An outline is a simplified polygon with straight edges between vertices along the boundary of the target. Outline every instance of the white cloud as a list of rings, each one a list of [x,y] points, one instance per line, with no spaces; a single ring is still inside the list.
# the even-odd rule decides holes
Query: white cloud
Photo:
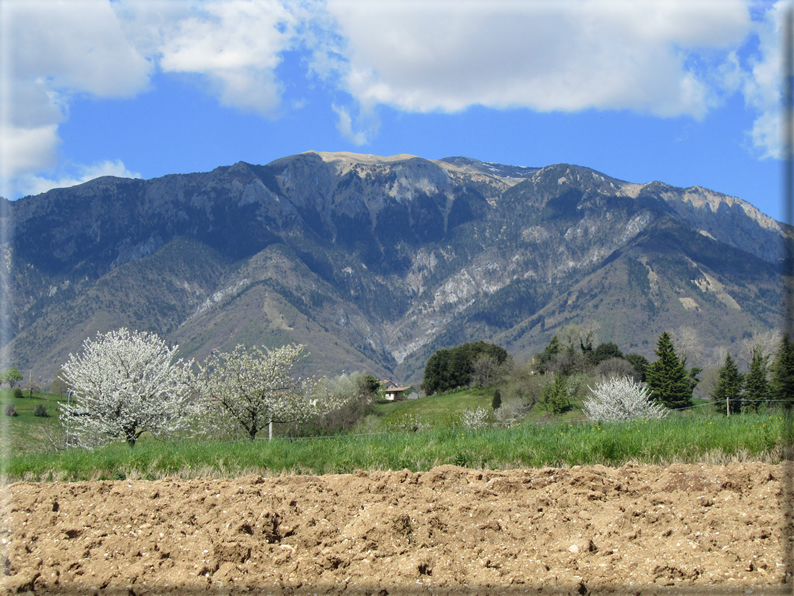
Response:
[[[270,117],[280,104],[281,88],[273,72],[280,62],[282,52],[290,47],[294,38],[295,17],[276,0],[229,0],[222,2],[208,2],[193,16],[183,19],[165,31],[160,49],[160,65],[164,72],[196,73],[207,76],[222,104],[258,113]]]
[[[5,126],[0,131],[0,174],[6,181],[22,172],[30,172],[54,166],[57,158],[56,151],[59,142],[56,124],[34,127],[21,127]]]
[[[781,153],[781,76],[782,69],[780,43],[784,11],[789,6],[789,2],[778,2],[767,12],[763,20],[755,25],[759,42],[758,53],[750,61],[750,73],[744,73],[742,89],[747,105],[758,114],[749,135],[753,148],[761,158],[779,158]]]
[[[337,20],[347,43],[345,50],[349,63],[343,77],[346,88],[364,107],[385,104],[402,110],[418,112],[438,111],[455,112],[476,104],[496,108],[523,107],[539,111],[574,111],[588,109],[627,109],[662,116],[702,116],[716,103],[715,91],[698,74],[687,68],[687,57],[701,50],[726,50],[740,43],[751,30],[750,14],[744,1],[639,0],[588,0],[513,2],[444,1],[375,3],[346,0],[329,0],[328,9]]]
[[[364,131],[354,131],[352,119],[348,109],[340,106],[332,105],[332,108],[338,117],[337,128],[344,138],[346,138],[358,146],[364,145],[368,142],[367,133]]]
[[[139,173],[129,171],[121,160],[111,161],[107,160],[93,165],[76,167],[76,175],[67,175],[55,180],[41,176],[33,175],[22,176],[17,179],[15,184],[17,192],[23,195],[36,195],[55,188],[63,188],[78,185],[103,176],[111,176],[127,178],[142,178]]]
[[[367,144],[377,132],[377,105],[410,112],[456,112],[478,105],[494,108],[525,108],[537,111],[628,110],[664,117],[681,116],[701,118],[732,93],[739,91],[758,116],[749,138],[761,156],[778,155],[779,24],[782,2],[767,12],[762,23],[750,20],[751,0],[411,0],[399,1],[311,0],[0,0],[0,50],[5,61],[0,89],[0,182],[25,179],[30,189],[83,180],[86,174],[55,181],[36,175],[57,165],[58,127],[68,116],[69,103],[77,93],[99,97],[130,97],[148,89],[150,75],[157,67],[164,72],[197,75],[222,105],[272,118],[278,114],[284,88],[277,74],[285,51],[299,48],[308,52],[308,74],[353,97],[333,105],[340,134],[357,145]],[[760,40],[758,52],[750,62],[737,57],[737,51],[752,34]]]
[[[126,42],[117,18],[107,0],[27,0],[0,3],[2,74],[0,85],[0,145],[3,181],[7,185],[10,178],[52,167],[56,159],[59,142],[57,127],[67,117],[69,100],[76,93],[86,93],[99,97],[128,97],[146,88],[151,65],[136,49]]]
[[[49,88],[89,92],[100,97],[132,96],[146,87],[151,66],[141,54],[126,41],[117,17],[107,0],[26,0],[22,2],[10,2],[3,15],[12,20],[11,39],[6,41],[14,66],[15,75],[21,80],[37,77],[47,78]]]

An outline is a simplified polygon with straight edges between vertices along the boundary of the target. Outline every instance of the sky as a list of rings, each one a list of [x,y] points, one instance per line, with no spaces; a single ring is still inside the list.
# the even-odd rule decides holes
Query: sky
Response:
[[[146,178],[208,170],[242,161],[259,165],[303,151],[346,151],[378,155],[411,154],[430,159],[461,156],[513,165],[536,166],[567,163],[590,167],[615,178],[637,183],[658,180],[678,187],[701,186],[744,199],[775,219],[782,219],[779,117],[780,95],[780,29],[786,2],[747,0],[0,0],[0,196],[14,199],[108,175]]]

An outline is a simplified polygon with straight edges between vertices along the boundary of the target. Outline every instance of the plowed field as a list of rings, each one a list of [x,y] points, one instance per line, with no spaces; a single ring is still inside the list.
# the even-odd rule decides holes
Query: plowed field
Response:
[[[5,572],[1,582],[4,592],[115,594],[133,595],[175,593],[361,594],[640,593],[782,593],[781,502],[782,467],[758,463],[735,463],[721,467],[700,465],[585,467],[482,472],[445,465],[426,472],[361,472],[351,475],[258,477],[183,480],[17,483],[7,486],[1,533]]]

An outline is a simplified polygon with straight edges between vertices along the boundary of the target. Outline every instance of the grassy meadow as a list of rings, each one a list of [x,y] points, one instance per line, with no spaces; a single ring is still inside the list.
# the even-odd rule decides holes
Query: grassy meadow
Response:
[[[34,392],[31,398],[26,390],[23,398],[14,398],[12,389],[4,388],[0,390],[0,448],[5,456],[41,451],[49,446],[47,436],[59,433],[60,424],[58,420],[60,401],[66,402],[66,397],[48,393]],[[39,405],[45,406],[48,417],[35,416],[34,412]],[[5,410],[8,405],[13,405],[17,415],[12,417],[5,415]]]
[[[7,390],[0,392],[1,404],[14,403],[19,416],[3,418],[3,480],[12,481],[128,479],[154,479],[169,476],[194,477],[231,477],[250,474],[275,475],[287,473],[308,474],[349,473],[358,470],[409,469],[416,472],[445,464],[487,469],[604,464],[616,466],[629,462],[656,464],[691,462],[723,463],[732,460],[779,461],[785,420],[780,413],[746,414],[727,417],[713,415],[709,406],[671,415],[666,420],[598,425],[577,420],[582,414],[574,407],[560,419],[546,419],[541,409],[520,425],[511,428],[461,429],[458,422],[461,411],[476,407],[490,408],[491,394],[487,391],[471,391],[375,406],[378,426],[370,425],[374,433],[353,432],[332,437],[224,442],[191,439],[164,441],[143,437],[133,449],[120,443],[89,451],[78,449],[56,453],[47,443],[45,433],[55,437],[61,428],[56,415],[59,397],[41,393],[18,400]],[[407,419],[428,422],[431,429],[421,432],[393,430]],[[40,403],[46,404],[51,418],[33,417],[33,409]]]

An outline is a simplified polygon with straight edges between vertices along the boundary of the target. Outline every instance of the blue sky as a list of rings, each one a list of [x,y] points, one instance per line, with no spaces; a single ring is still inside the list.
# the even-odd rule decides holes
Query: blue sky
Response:
[[[779,103],[779,25],[785,4],[742,0],[375,0],[0,0],[1,83],[0,88],[0,195],[15,199],[106,174],[145,178],[207,170],[241,161],[260,164],[301,151],[349,151],[381,155],[408,153],[432,159],[461,155],[509,164],[539,166],[565,162],[586,166],[631,182],[663,181],[678,186],[702,186],[744,199],[780,220]]]

